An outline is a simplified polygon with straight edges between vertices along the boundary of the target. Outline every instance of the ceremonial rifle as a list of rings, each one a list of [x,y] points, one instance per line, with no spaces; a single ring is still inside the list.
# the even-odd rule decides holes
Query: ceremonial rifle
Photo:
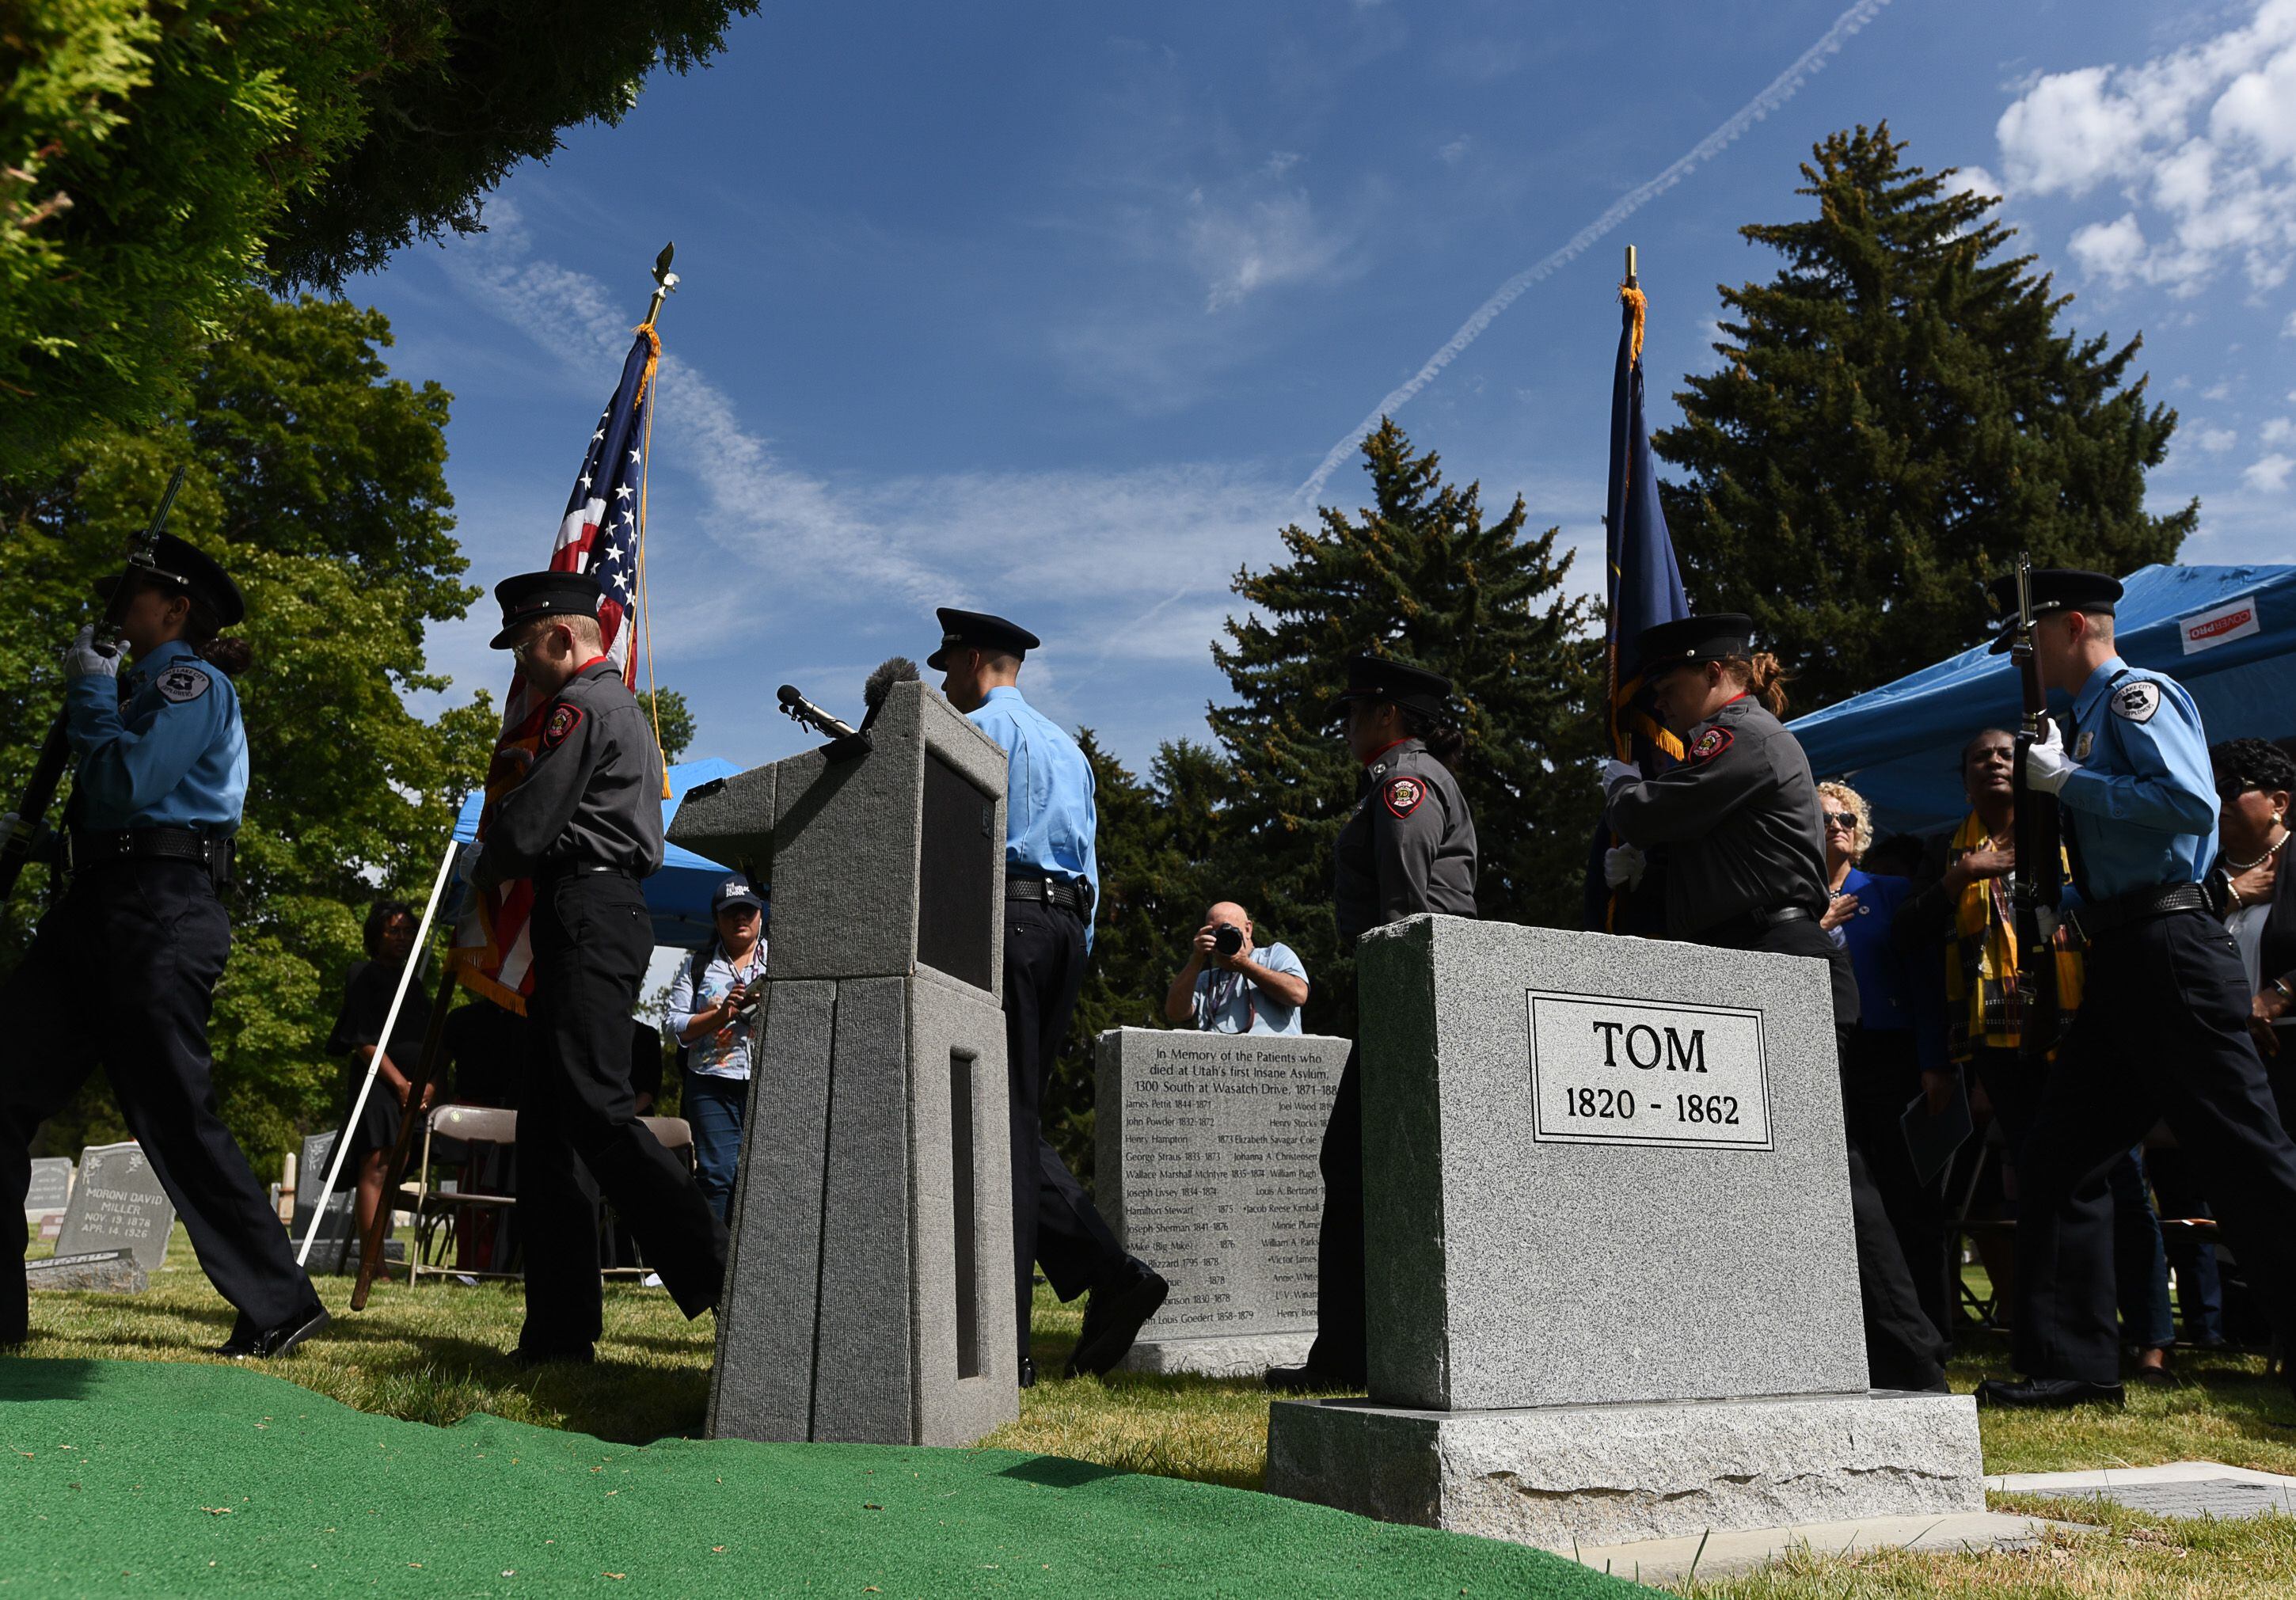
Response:
[[[0,843],[0,902],[9,898],[30,854],[34,840],[53,799],[70,759],[66,713],[60,709],[52,723],[32,771],[20,794]],[[186,473],[180,464],[175,470],[149,526],[131,544],[122,578],[115,584],[94,636],[97,644],[111,646],[117,644],[119,629],[136,588],[132,579],[140,572],[157,570],[152,554]]]
[[[2032,789],[2027,776],[2027,752],[2047,729],[2046,693],[2034,652],[2030,561],[2029,554],[2020,553],[2017,571],[2018,613],[2010,654],[2021,681],[2023,715],[2014,746],[2013,782],[2014,866],[2010,882],[2018,949],[2018,987],[2023,1007],[2020,1038],[2021,1053],[2030,1057],[2042,1056],[2054,1045],[2061,1022],[2054,944],[2062,886],[2062,825],[2056,797]]]

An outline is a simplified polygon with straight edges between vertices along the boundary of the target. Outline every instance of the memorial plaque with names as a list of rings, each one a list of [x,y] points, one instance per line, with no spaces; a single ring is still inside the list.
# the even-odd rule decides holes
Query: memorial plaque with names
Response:
[[[31,1163],[31,1174],[24,1205],[28,1221],[40,1221],[49,1216],[62,1214],[68,1207],[74,1174],[74,1165],[68,1157],[36,1158]]]
[[[1530,1079],[1535,1112],[1533,1138],[1541,1143],[1594,1143],[1771,1150],[1768,1087],[1760,1011],[1614,999],[1532,990],[1527,992]]]
[[[1142,1331],[1131,1366],[1144,1370],[1240,1372],[1301,1358],[1316,1324],[1316,1246],[1324,1191],[1316,1160],[1349,1041],[1317,1037],[1134,1030],[1114,1030],[1100,1037],[1097,1189],[1109,1221],[1128,1250],[1161,1273],[1171,1284],[1170,1296]]]
[[[89,1147],[82,1152],[78,1177],[55,1251],[59,1257],[125,1249],[147,1272],[163,1266],[176,1213],[139,1145],[130,1143]]]

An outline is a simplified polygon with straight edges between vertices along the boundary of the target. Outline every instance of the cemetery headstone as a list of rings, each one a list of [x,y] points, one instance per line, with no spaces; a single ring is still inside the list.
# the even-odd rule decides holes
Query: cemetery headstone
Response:
[[[125,1249],[147,1273],[163,1266],[176,1213],[146,1157],[135,1142],[85,1148],[56,1251],[58,1258]]]
[[[813,751],[686,792],[668,833],[673,841],[771,886],[772,945],[756,1038],[749,1126],[762,1131],[742,1142],[707,1422],[713,1438],[967,1445],[1018,1415],[1011,1176],[1001,983],[1006,758],[932,690],[915,681],[891,689],[863,753]]]
[[[24,1203],[27,1222],[38,1222],[52,1215],[59,1215],[67,1210],[75,1173],[73,1161],[65,1157],[45,1157],[32,1160],[30,1178]]]
[[[1124,1365],[1128,1370],[1238,1376],[1304,1361],[1316,1327],[1316,1243],[1324,1191],[1317,1155],[1349,1041],[1329,1037],[1122,1029],[1103,1033],[1097,1042],[1095,1190],[1104,1214],[1128,1251],[1153,1265],[1172,1284],[1167,1301],[1144,1327]]]
[[[348,1164],[333,1192],[328,1196],[308,1264],[313,1273],[333,1269],[340,1255],[355,1263],[358,1253],[352,1218],[352,1176]],[[291,1238],[297,1250],[309,1229],[326,1177],[339,1129],[331,1129],[304,1137],[297,1164]]]
[[[26,1263],[26,1286],[29,1291],[95,1291],[128,1293],[144,1292],[149,1286],[148,1274],[130,1252],[121,1249],[62,1255]]]
[[[1975,1409],[1969,1397],[1870,1391],[1863,1346],[1834,1038],[1824,964],[1807,959],[1420,915],[1365,936],[1357,955],[1363,997],[1370,1400],[1277,1403],[1270,1414],[1268,1489],[1377,1516],[1562,1548],[1762,1527],[1983,1509]]]

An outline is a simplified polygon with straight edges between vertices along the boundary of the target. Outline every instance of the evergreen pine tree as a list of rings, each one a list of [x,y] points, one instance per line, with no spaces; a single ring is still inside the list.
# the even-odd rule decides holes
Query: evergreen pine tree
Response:
[[[1371,652],[1441,671],[1453,679],[1467,749],[1459,777],[1475,816],[1482,858],[1477,898],[1485,917],[1575,926],[1586,842],[1599,801],[1586,759],[1600,742],[1595,602],[1562,593],[1571,555],[1555,554],[1556,529],[1527,537],[1523,501],[1487,525],[1477,487],[1445,483],[1437,454],[1419,454],[1392,421],[1384,420],[1361,447],[1374,494],[1356,516],[1325,506],[1314,532],[1293,524],[1282,533],[1291,560],[1263,572],[1240,571],[1233,587],[1253,608],[1213,650],[1238,702],[1210,709],[1210,722],[1232,767],[1216,873],[1217,893],[1242,902],[1267,936],[1292,944],[1309,970],[1308,1028],[1324,1032],[1352,1030],[1352,954],[1340,949],[1331,904],[1334,841],[1356,802],[1359,771],[1346,750],[1334,713],[1350,654]]]
[[[1989,614],[1980,586],[2028,550],[2038,566],[2084,566],[2119,574],[2172,557],[2197,521],[2197,501],[2161,517],[2144,511],[2144,471],[2162,460],[2177,415],[2146,401],[2144,378],[2123,384],[2141,337],[2108,352],[2108,340],[2059,329],[2058,316],[2070,299],[2005,249],[2013,233],[1994,218],[1999,200],[1951,189],[1952,168],[1933,175],[1905,163],[1886,125],[1830,135],[1800,168],[1816,217],[1740,230],[1786,258],[1770,283],[1724,288],[1723,370],[1685,379],[1684,425],[1657,434],[1654,448],[1685,476],[1662,487],[1663,507],[1697,608],[1751,612],[1771,647],[1800,676],[1794,696],[1803,708],[1827,703],[1916,669],[1985,636]]]

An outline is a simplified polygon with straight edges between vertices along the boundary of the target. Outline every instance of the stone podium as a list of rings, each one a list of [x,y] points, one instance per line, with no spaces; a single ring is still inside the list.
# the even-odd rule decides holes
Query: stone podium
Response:
[[[1361,946],[1366,1191],[1370,1400],[1283,1403],[1271,1408],[1267,1487],[1272,1491],[1398,1521],[1568,1549],[1749,1528],[1984,1509],[1976,1415],[1969,1397],[1870,1391],[1865,1359],[1832,1009],[1823,962],[1423,915],[1367,934]]]
[[[895,685],[861,754],[849,745],[808,752],[687,792],[668,834],[676,844],[740,868],[771,893],[768,963],[757,1030],[708,1415],[709,1435],[758,1440],[967,1445],[1018,1415],[1011,1174],[1001,981],[1006,766],[1004,754],[925,685]]]
[[[1303,1363],[1314,1339],[1316,1312],[1316,1241],[1324,1193],[1317,1155],[1349,1041],[1321,1036],[1118,1029],[1097,1039],[1095,1188],[1103,1214],[1128,1251],[1151,1263],[1171,1282],[1170,1294],[1144,1328],[1121,1366],[1130,1371],[1257,1377],[1268,1366]]]

